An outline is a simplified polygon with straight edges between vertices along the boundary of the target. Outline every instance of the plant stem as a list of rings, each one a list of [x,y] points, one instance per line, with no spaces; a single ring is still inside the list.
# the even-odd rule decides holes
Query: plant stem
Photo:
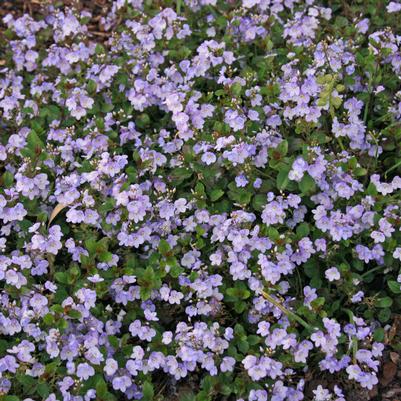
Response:
[[[383,270],[383,266],[378,266],[374,268],[373,268],[370,270],[361,275],[362,279],[363,278],[370,274],[371,273],[372,273],[379,270]]]
[[[182,0],[176,0],[176,12],[179,16],[181,13]]]
[[[397,162],[397,163],[387,170],[386,170],[384,174],[385,178],[387,178],[387,174],[401,165],[401,160]]]
[[[268,175],[270,174],[264,172],[259,169],[256,168],[255,170],[260,174],[265,177],[268,178],[275,180],[274,179],[271,175]]]
[[[55,265],[54,267],[55,256],[51,254],[47,254],[47,260],[49,264],[49,279],[52,280],[53,280],[55,272]]]
[[[288,317],[293,319],[303,326],[305,328],[311,331],[314,331],[314,328],[310,325],[304,320],[302,318],[286,308],[276,300],[269,294],[264,291],[262,291],[262,296],[268,301],[283,312]]]
[[[373,85],[374,80],[377,73],[378,68],[378,64],[376,63],[375,71],[374,71],[373,75],[371,75],[369,76],[368,87],[368,97],[367,101],[365,105],[363,120],[365,125],[366,125],[369,109],[371,97],[372,93]]]
[[[337,137],[339,144],[343,152],[345,149],[344,145],[340,136],[338,137]]]

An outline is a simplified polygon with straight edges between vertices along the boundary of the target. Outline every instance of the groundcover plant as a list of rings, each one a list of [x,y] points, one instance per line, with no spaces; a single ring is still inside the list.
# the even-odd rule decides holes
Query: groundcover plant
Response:
[[[106,33],[101,44],[90,31],[90,12],[53,5],[40,15],[4,16],[1,38],[0,110],[0,400],[105,401],[134,399],[155,400],[344,401],[377,387],[383,352],[400,350],[393,323],[400,310],[401,211],[400,206],[401,100],[400,3],[379,1],[249,0],[242,1],[192,0],[162,1],[116,0],[101,21]]]

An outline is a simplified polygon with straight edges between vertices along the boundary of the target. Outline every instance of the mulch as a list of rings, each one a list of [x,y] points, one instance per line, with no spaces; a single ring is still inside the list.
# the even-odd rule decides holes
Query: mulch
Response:
[[[0,11],[0,32],[5,29],[2,21],[3,17],[11,13],[14,17],[18,17],[26,13],[34,17],[39,18],[46,15],[46,10],[49,5],[69,7],[73,8],[79,11],[91,11],[92,17],[88,27],[91,34],[96,36],[101,41],[106,40],[110,34],[104,31],[104,28],[101,23],[101,18],[107,15],[112,5],[113,1],[111,0],[1,0]]]
[[[387,346],[382,359],[382,363],[379,376],[379,383],[369,394],[368,400],[377,401],[401,401],[401,315],[394,315],[392,326],[391,326],[386,335],[385,342]]]

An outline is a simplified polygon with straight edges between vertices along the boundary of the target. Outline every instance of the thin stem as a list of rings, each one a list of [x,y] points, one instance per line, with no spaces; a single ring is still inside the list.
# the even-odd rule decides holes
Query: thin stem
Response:
[[[383,266],[378,266],[374,268],[373,268],[370,270],[361,275],[362,279],[363,278],[374,272],[379,270],[383,270]]]
[[[47,254],[47,260],[49,264],[49,273],[48,273],[50,281],[51,280],[53,280],[55,272],[55,268],[54,264],[55,260],[55,256],[50,254]]]
[[[260,174],[265,177],[268,178],[275,180],[274,179],[271,175],[268,175],[270,174],[264,172],[259,169],[256,168],[255,170]]]
[[[370,75],[368,85],[368,97],[367,101],[365,105],[364,114],[363,120],[365,125],[366,125],[368,115],[370,104],[371,97],[372,93],[372,89],[373,83],[377,73],[378,67],[378,63],[376,63],[375,71],[374,71],[373,75]]]
[[[368,90],[369,94],[367,101],[365,105],[363,120],[365,125],[366,125],[369,109],[370,104],[371,92],[370,88]],[[370,87],[370,83],[369,82],[369,87]]]
[[[269,294],[264,291],[262,291],[262,296],[268,301],[283,312],[288,317],[293,319],[303,326],[305,328],[311,331],[314,331],[314,328],[310,325],[304,320],[302,318],[286,308],[276,300]]]
[[[347,354],[348,356],[352,350],[353,362],[355,365],[356,361],[356,354],[358,350],[358,339],[354,336],[351,341]],[[354,324],[354,316],[353,312],[349,309],[344,309],[344,311],[348,314],[349,318],[351,324]]]
[[[344,145],[340,136],[338,137],[337,138],[338,142],[343,152],[345,149]]]
[[[401,165],[401,160],[397,162],[397,163],[387,170],[386,170],[384,174],[385,178],[387,178],[387,174]]]
[[[176,0],[176,12],[179,16],[181,13],[182,0]]]
[[[355,337],[353,337],[352,340],[352,351],[353,359],[353,363],[356,364],[356,356],[358,349],[358,339]]]

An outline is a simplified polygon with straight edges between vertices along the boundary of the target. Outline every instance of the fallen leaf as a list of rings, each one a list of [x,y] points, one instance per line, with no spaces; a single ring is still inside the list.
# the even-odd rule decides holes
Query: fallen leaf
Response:
[[[380,384],[383,386],[387,386],[394,378],[397,372],[397,366],[393,362],[389,361],[383,365],[382,376],[380,379]]]
[[[374,386],[371,391],[370,389],[368,393],[369,400],[374,398],[377,397],[378,393],[378,386]]]
[[[63,204],[57,204],[53,210],[49,218],[48,227],[49,227],[51,223],[55,218],[61,211],[62,210],[67,206]]]
[[[400,357],[398,353],[394,352],[390,352],[390,358],[393,363],[396,364],[399,362]]]
[[[385,342],[386,344],[390,344],[395,337],[396,335],[401,333],[401,317],[400,315],[396,315],[394,318],[393,323],[389,331],[386,333],[385,338]]]
[[[390,390],[383,394],[383,398],[387,398],[392,400],[390,401],[397,401],[394,397],[401,393],[401,389],[399,388],[393,388],[395,389],[390,389]]]

